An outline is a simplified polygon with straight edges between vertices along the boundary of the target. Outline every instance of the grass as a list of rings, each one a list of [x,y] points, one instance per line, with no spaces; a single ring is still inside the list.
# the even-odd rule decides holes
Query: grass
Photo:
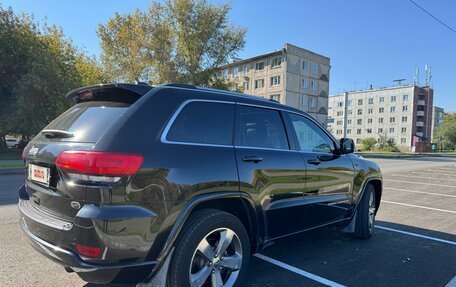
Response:
[[[26,166],[22,163],[16,163],[6,164],[0,163],[0,169],[8,169],[19,168],[23,168]]]

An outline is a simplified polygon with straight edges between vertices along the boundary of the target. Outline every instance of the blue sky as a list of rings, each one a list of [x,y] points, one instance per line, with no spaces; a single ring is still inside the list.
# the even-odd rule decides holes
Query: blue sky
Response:
[[[427,15],[407,0],[379,0],[375,1],[357,0],[337,0],[315,1],[304,0],[284,1],[262,1],[232,0],[231,21],[236,24],[247,28],[246,48],[238,55],[243,58],[280,49],[287,42],[300,46],[331,58],[330,94],[356,89],[366,88],[370,83],[375,87],[392,85],[394,79],[404,78],[411,84],[416,68],[420,68],[420,81],[424,85],[424,64],[432,66],[432,80],[435,91],[434,104],[443,107],[448,111],[456,111],[456,35]],[[137,8],[144,10],[152,1],[140,0],[123,1],[119,0],[88,0],[68,1],[46,0],[0,0],[4,8],[10,6],[17,12],[33,13],[39,20],[46,16],[48,23],[61,26],[66,34],[79,46],[84,47],[92,54],[99,56],[100,52],[99,41],[96,35],[96,30],[99,23],[105,23],[115,12],[124,13],[130,12]],[[456,29],[456,0],[414,0],[419,4],[450,26]],[[208,1],[215,4],[226,1]]]

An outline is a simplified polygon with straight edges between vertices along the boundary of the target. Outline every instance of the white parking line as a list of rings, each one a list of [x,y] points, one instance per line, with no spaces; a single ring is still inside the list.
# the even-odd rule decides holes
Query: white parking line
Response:
[[[404,183],[418,184],[425,185],[435,186],[444,187],[456,188],[456,186],[454,185],[447,185],[439,184],[427,183],[421,182],[405,181],[399,180],[387,179],[383,179],[383,181],[401,182]]]
[[[456,195],[451,195],[438,193],[434,193],[421,191],[410,190],[404,189],[393,188],[387,187],[382,188],[385,189],[392,190],[403,191],[413,193],[423,194],[432,195],[447,197],[449,197],[456,198]]]
[[[310,279],[331,287],[345,287],[345,286],[329,280],[313,274],[302,270],[300,269],[272,258],[259,253],[255,253],[253,256],[280,267]]]
[[[423,235],[415,233],[399,230],[382,226],[375,225],[375,227],[381,229],[390,231],[403,234],[409,235],[417,237],[431,240],[448,244],[452,245],[456,245],[456,242],[437,238]]]
[[[413,171],[410,173],[417,174],[422,174],[433,175],[431,174],[440,175],[451,176],[454,174],[442,173],[438,172],[426,171]]]
[[[391,174],[391,176],[397,176],[409,178],[415,178],[430,179],[439,180],[452,181],[456,181],[456,179],[446,179],[434,177],[417,176],[404,175],[398,174]]]
[[[445,285],[445,287],[456,287],[456,276]]]
[[[456,211],[454,211],[442,209],[428,207],[415,205],[402,203],[395,202],[383,200],[380,201],[383,203],[388,203],[393,204],[406,206],[411,207],[426,209],[431,210],[443,212],[456,214]]]
[[[441,168],[439,169],[444,170],[455,171],[456,173],[456,169],[454,168]]]

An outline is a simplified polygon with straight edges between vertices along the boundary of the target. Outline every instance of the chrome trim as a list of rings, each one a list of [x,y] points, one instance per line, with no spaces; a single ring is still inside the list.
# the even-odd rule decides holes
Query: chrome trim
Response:
[[[166,139],[168,133],[170,129],[177,117],[185,106],[190,103],[195,102],[207,102],[211,103],[230,104],[236,104],[236,102],[224,101],[217,100],[197,99],[190,99],[192,100],[188,100],[184,101],[174,113],[170,120],[168,122],[160,138],[161,143],[170,144],[190,145],[197,146],[218,147],[231,148],[235,146],[233,145],[212,144],[198,143],[188,142],[184,142],[170,141]]]
[[[297,150],[285,149],[267,148],[261,147],[243,146],[237,146],[236,144],[235,148],[244,149],[251,149],[264,150],[275,151],[290,152],[294,152],[294,153],[298,152]]]

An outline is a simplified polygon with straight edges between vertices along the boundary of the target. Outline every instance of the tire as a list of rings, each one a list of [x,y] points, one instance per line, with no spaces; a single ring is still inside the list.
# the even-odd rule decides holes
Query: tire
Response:
[[[362,239],[367,239],[371,238],[374,232],[375,218],[376,212],[375,205],[376,207],[375,190],[372,184],[368,184],[365,190],[358,208],[356,215],[354,237]]]
[[[222,211],[211,209],[203,209],[192,214],[182,231],[175,245],[175,249],[168,275],[168,286],[203,286],[201,287],[211,286],[212,280],[214,280],[215,286],[240,286],[242,280],[247,270],[250,256],[250,243],[247,231],[241,221],[233,215]],[[225,238],[224,244],[219,244],[221,238]],[[217,254],[217,249],[221,250],[223,254]]]

